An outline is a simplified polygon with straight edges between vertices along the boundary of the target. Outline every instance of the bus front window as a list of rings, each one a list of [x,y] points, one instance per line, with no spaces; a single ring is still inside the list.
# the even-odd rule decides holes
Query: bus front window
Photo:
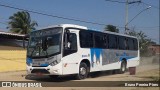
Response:
[[[37,57],[48,57],[53,55],[58,54],[61,52],[61,40],[62,32],[62,28],[50,28],[52,29],[47,29],[43,30],[35,31],[30,34],[30,38],[27,52],[27,56],[32,58]]]

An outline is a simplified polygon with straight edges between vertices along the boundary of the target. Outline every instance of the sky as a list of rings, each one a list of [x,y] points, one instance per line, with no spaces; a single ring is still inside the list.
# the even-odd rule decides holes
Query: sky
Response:
[[[108,0],[110,1],[103,0],[0,0],[0,4],[2,4],[16,7],[20,8],[44,13],[58,16],[67,18],[76,19],[84,21],[93,22],[101,24],[105,24],[104,25],[100,25],[81,22],[68,20],[52,17],[37,14],[33,13],[30,13],[31,17],[31,19],[37,22],[39,26],[38,25],[37,29],[44,27],[51,26],[49,25],[66,24],[75,24],[85,26],[89,28],[94,29],[99,31],[103,31],[105,26],[110,24],[112,25],[119,26],[117,27],[120,31],[120,33],[124,33],[125,19],[125,3],[111,2],[111,1],[115,1],[124,2],[127,0]],[[140,0],[145,3],[137,3],[131,4],[129,5],[128,14],[128,21],[130,22],[128,25],[129,28],[139,32],[139,31],[143,31],[146,35],[154,41],[158,43],[159,43],[159,14],[159,0]],[[0,31],[4,31],[6,32],[10,30],[6,29],[7,26],[7,22],[10,20],[8,18],[18,11],[21,11],[5,7],[0,6]],[[152,7],[149,9],[144,11],[143,10],[147,8],[150,4]],[[139,13],[140,13],[135,19],[132,19]],[[129,2],[136,1],[138,0],[129,0]],[[140,12],[142,11],[143,11],[141,14]]]

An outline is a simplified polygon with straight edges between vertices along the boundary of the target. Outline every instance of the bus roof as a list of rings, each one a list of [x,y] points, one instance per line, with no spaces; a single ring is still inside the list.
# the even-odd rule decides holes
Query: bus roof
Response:
[[[103,33],[107,33],[117,35],[128,37],[136,38],[137,40],[137,37],[124,34],[118,33],[107,31],[103,31]]]
[[[87,27],[78,25],[72,24],[61,24],[59,25],[53,25],[46,27],[40,29],[40,30],[49,28],[60,27],[67,28],[65,27],[70,27],[83,29],[87,29]]]
[[[128,37],[136,38],[137,40],[137,37],[132,36],[119,33],[112,32],[108,31],[100,31],[88,28],[84,26],[77,25],[73,24],[62,24],[58,25],[53,25],[39,29],[40,30],[47,29],[48,28],[61,27],[65,28],[69,27],[83,29],[97,32],[101,32],[106,33],[118,35]],[[37,31],[36,29],[35,31]],[[33,32],[34,32],[34,31],[33,30]]]

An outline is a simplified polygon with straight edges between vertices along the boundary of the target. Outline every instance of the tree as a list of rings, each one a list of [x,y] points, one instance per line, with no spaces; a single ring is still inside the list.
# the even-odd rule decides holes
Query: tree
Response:
[[[10,16],[9,19],[10,21],[8,23],[8,27],[6,28],[10,28],[10,31],[15,33],[24,34],[28,34],[31,30],[35,30],[35,26],[38,26],[37,22],[33,21],[31,21],[31,19],[30,14],[26,11],[19,11],[16,13],[12,15],[14,16]]]
[[[134,30],[131,31],[130,29],[130,32],[127,34],[129,35],[137,37],[139,40],[139,46],[141,55],[148,55],[149,54],[148,47],[150,44],[155,43],[154,41],[153,41],[149,38],[147,36],[144,32],[140,31],[141,32],[137,32]]]
[[[117,27],[113,25],[106,25],[105,27],[105,31],[107,31],[119,33],[119,29],[115,28]]]

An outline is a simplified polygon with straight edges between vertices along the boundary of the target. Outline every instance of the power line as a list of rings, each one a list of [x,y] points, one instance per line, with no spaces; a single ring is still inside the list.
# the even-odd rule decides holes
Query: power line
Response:
[[[144,28],[148,29],[155,28],[160,28],[160,26],[152,26],[148,27],[135,27],[138,28]],[[0,22],[0,24],[8,25],[8,23],[6,22]],[[121,26],[116,26],[116,27],[121,28],[126,28]],[[41,26],[40,26],[38,27],[43,27]]]
[[[147,29],[154,28],[160,28],[160,26],[153,26],[147,27],[143,27],[139,26],[141,27],[135,27],[138,28],[149,28]],[[8,25],[8,23],[6,22],[0,22],[0,24]],[[121,28],[126,28],[121,26],[116,26],[116,27]],[[37,25],[40,27],[43,27],[41,26]]]
[[[153,8],[160,9],[160,8],[159,8],[156,6],[143,2],[142,1],[143,4],[148,6],[152,6]]]
[[[115,0],[106,0],[106,1],[119,3],[126,3],[130,4],[137,3],[141,3],[141,0],[129,2],[123,2]]]
[[[160,28],[160,26],[152,26],[148,27],[136,27],[139,28],[149,28],[147,29],[152,28]]]
[[[143,12],[151,8],[152,7],[147,7],[147,8],[143,10],[140,12],[128,22],[125,24],[127,25],[131,22],[138,16]]]
[[[70,18],[63,17],[50,14],[40,12],[31,10],[24,9],[12,6],[1,4],[0,5],[0,6],[14,9],[18,10],[22,10],[27,11],[33,13],[42,15],[46,16],[50,16],[51,17],[63,19],[75,21],[87,23],[99,25],[102,25],[103,26],[107,24],[93,22],[81,20]],[[125,2],[121,2],[113,0],[107,0],[106,1],[114,2],[123,3],[127,3]],[[7,23],[1,22],[0,21],[1,24],[8,25]],[[115,27],[122,28],[126,28],[122,26],[117,26]],[[148,27],[149,28],[154,28],[152,27]],[[147,27],[143,27],[143,28],[147,28]],[[158,25],[157,27],[159,27]],[[141,28],[140,26],[139,28]],[[149,4],[148,3],[148,5],[149,5]],[[9,20],[9,19],[8,18],[8,20]],[[137,26],[137,28],[138,28],[138,27]]]
[[[127,2],[116,1],[118,0],[104,0],[106,1],[119,3],[125,3]]]
[[[8,24],[4,22],[0,22],[0,24],[8,25]]]
[[[29,12],[38,14],[46,16],[50,16],[51,17],[63,19],[75,21],[87,23],[99,25],[102,25],[103,26],[107,24],[99,23],[98,23],[87,21],[75,19],[63,17],[50,14],[39,12],[31,10],[24,9],[20,8],[7,5],[1,4],[0,5],[1,6],[14,9],[18,10],[22,10],[27,11]],[[120,26],[119,26],[115,26],[119,28],[125,28]]]
[[[103,25],[103,26],[107,24],[93,22],[87,21],[76,19],[70,18],[59,16],[54,15],[40,12],[35,11],[31,10],[24,9],[16,7],[3,4],[0,4],[0,6],[14,9],[19,10],[21,10],[33,13],[42,15],[51,17],[63,19],[68,20],[80,22],[93,24],[98,25]]]
[[[142,3],[148,6],[152,6],[153,8],[160,9],[159,7],[153,5],[143,2],[140,0],[138,1],[128,2],[128,4],[137,3]],[[106,1],[119,3],[125,3],[127,2],[123,2],[116,0],[104,0]]]
[[[7,21],[10,20],[5,18],[0,17],[0,19]]]

